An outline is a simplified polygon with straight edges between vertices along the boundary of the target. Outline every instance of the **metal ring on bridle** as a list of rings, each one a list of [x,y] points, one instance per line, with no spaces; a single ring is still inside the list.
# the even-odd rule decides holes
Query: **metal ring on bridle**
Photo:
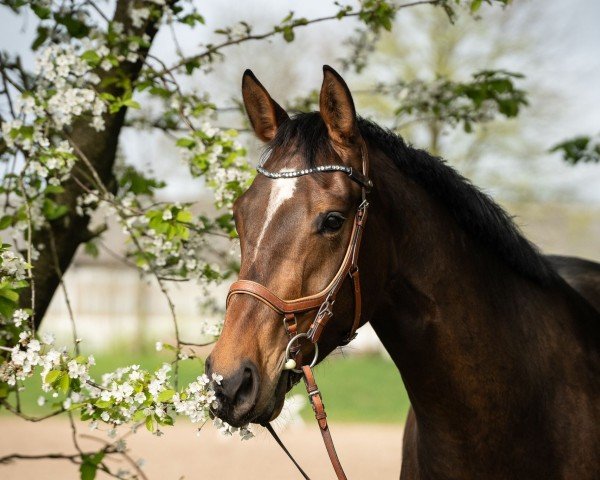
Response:
[[[308,333],[299,333],[294,336],[288,343],[286,347],[285,353],[285,357],[286,361],[290,359],[290,350],[292,345],[297,339],[302,338],[308,338]],[[311,368],[315,366],[318,359],[318,344],[314,343],[315,352],[312,360],[309,366]],[[302,370],[295,368],[291,370],[297,373],[302,373]]]

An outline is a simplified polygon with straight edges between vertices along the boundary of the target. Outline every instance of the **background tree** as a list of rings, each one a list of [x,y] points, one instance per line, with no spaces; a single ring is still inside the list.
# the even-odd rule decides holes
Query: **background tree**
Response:
[[[551,152],[560,152],[566,162],[574,165],[578,163],[600,163],[600,135],[590,136],[583,135],[562,142],[552,147]]]

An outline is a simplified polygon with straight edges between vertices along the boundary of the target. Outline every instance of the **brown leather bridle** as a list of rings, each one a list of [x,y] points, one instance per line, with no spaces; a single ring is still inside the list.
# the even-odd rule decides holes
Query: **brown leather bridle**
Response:
[[[373,185],[368,176],[368,158],[366,146],[363,142],[361,146],[362,166],[362,173],[343,165],[328,165],[293,171],[271,172],[260,166],[258,172],[269,178],[291,178],[315,173],[342,172],[361,187],[361,200],[354,217],[354,221],[349,243],[344,257],[339,269],[329,284],[322,290],[315,294],[291,300],[282,299],[266,287],[254,281],[241,279],[231,285],[227,298],[227,306],[234,295],[244,294],[254,297],[282,316],[285,330],[290,339],[286,351],[284,369],[290,369],[302,374],[313,410],[317,419],[326,449],[338,479],[347,479],[336,452],[327,422],[323,401],[312,371],[318,355],[318,341],[325,327],[333,315],[332,307],[346,278],[350,277],[354,294],[354,316],[351,328],[342,345],[349,343],[356,335],[356,331],[360,325],[361,313],[361,292],[358,261],[362,235],[367,217],[368,206],[367,195]],[[315,355],[310,365],[302,365],[302,356],[299,342],[300,338],[306,338],[315,345]],[[317,312],[307,332],[302,334],[297,331],[297,315],[307,313],[313,311]],[[268,423],[267,428],[304,477],[309,478],[288,451]],[[302,369],[295,369],[299,364]]]

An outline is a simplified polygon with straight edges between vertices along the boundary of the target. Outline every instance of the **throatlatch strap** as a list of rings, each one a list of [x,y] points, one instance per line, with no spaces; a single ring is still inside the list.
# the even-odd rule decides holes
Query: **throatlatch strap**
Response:
[[[270,423],[266,423],[264,426],[269,432],[278,444],[288,457],[294,464],[304,479],[309,480],[311,479],[304,471],[293,457],[274,430]]]

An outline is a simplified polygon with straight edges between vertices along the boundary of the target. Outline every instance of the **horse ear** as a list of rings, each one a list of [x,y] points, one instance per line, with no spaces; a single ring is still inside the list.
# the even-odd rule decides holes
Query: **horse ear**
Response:
[[[242,82],[242,94],[245,108],[251,124],[257,136],[265,142],[270,141],[275,135],[278,127],[285,121],[290,118],[283,108],[273,100],[263,85],[260,83],[251,70],[244,71]]]
[[[323,67],[324,78],[320,94],[320,113],[327,127],[329,135],[332,141],[339,145],[343,145],[354,144],[359,135],[356,113],[354,103],[349,89],[347,85],[340,75],[332,68],[325,64]]]

